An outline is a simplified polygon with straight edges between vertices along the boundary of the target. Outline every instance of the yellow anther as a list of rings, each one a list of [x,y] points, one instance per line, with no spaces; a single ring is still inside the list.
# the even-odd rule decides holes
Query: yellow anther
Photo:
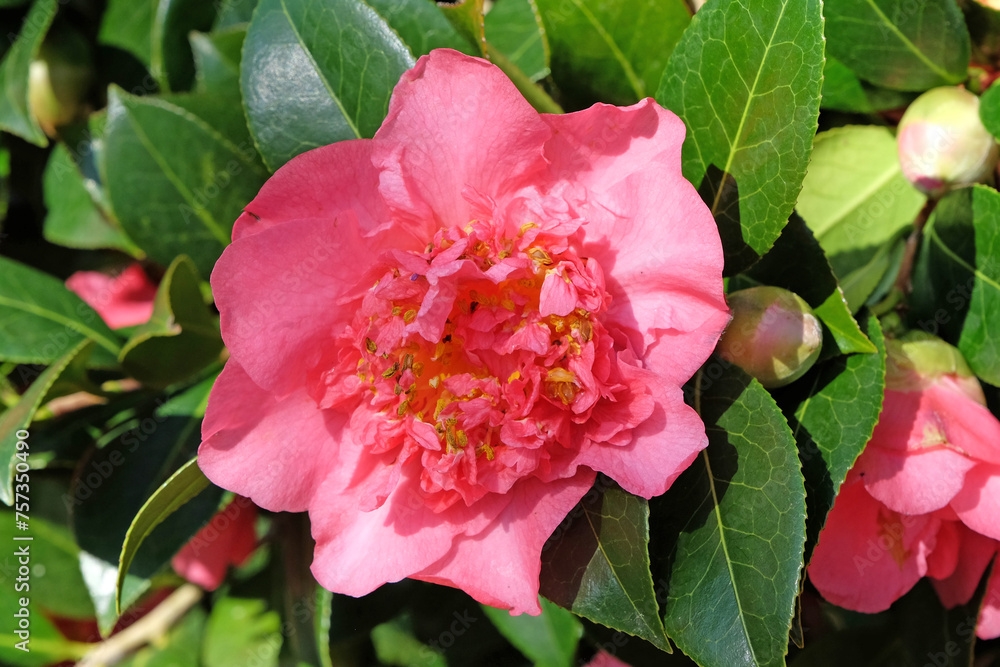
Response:
[[[521,238],[529,230],[538,226],[537,224],[532,222],[528,222],[521,225],[519,231],[518,238]]]
[[[369,338],[365,337],[365,346],[368,351],[369,352],[374,354],[377,350],[377,344]]]
[[[551,257],[546,251],[540,248],[531,248],[527,253],[532,260],[544,266],[548,266],[553,264]]]
[[[397,417],[403,417],[406,412],[408,411],[409,407],[409,401],[404,399],[399,405],[397,409]]]
[[[410,309],[404,314],[403,318],[405,323],[410,323],[414,321],[418,312],[414,309]]]
[[[547,380],[550,382],[565,383],[570,383],[575,382],[576,378],[574,373],[566,369],[559,367],[548,369],[547,376]]]
[[[394,362],[391,366],[382,373],[382,378],[390,378],[398,372],[399,368],[399,364]]]
[[[515,370],[509,377],[507,381],[509,383],[513,382],[521,378],[521,373],[517,370]]]

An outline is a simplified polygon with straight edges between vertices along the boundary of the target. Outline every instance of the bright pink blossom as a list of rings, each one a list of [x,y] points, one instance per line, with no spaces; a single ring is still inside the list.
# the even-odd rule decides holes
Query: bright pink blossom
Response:
[[[537,614],[541,546],[602,471],[644,498],[663,493],[707,443],[704,425],[683,400],[680,387],[708,357],[729,317],[722,293],[722,251],[714,220],[679,169],[684,124],[649,99],[626,109],[602,105],[564,116],[539,115],[494,65],[440,49],[420,59],[396,86],[385,122],[372,140],[347,141],[304,153],[278,171],[235,224],[233,238],[211,278],[231,358],[211,393],[198,461],[212,480],[270,510],[309,511],[317,545],[312,569],[321,585],[357,597],[404,576],[459,587],[486,604]]]
[[[66,286],[94,309],[112,329],[145,323],[151,317],[157,286],[149,280],[139,263],[133,263],[116,276],[94,271],[82,271],[72,274],[66,281]]]
[[[229,567],[242,565],[256,549],[257,541],[255,526],[257,514],[256,507],[246,498],[237,497],[211,519],[174,557],[171,562],[173,569],[183,577],[207,590],[215,590],[225,578]]]
[[[873,436],[847,478],[828,517],[809,566],[810,579],[828,601],[860,612],[878,612],[887,608],[924,576],[930,576],[942,602],[949,607],[968,602],[997,550],[1000,538],[1000,422],[985,406],[982,390],[956,349],[939,340],[924,337],[904,341],[890,341],[884,407]],[[996,596],[988,596],[977,631],[984,638],[1000,637],[1000,590]],[[991,576],[990,589],[1000,587],[1000,577]]]

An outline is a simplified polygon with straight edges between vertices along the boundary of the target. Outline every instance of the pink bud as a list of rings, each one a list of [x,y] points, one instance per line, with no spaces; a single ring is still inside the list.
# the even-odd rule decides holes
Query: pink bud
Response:
[[[979,97],[961,87],[940,87],[924,93],[910,105],[900,121],[897,138],[899,156],[903,173],[913,185],[930,196],[940,197],[950,189],[964,187],[983,180],[989,176],[997,163],[998,147],[993,137],[983,126],[979,116]]]
[[[722,337],[716,351],[723,358],[739,366],[767,388],[784,386],[804,375],[818,358],[822,344],[822,329],[819,321],[808,304],[799,296],[787,290],[771,286],[759,286],[731,293],[726,299],[733,312],[733,318]]]
[[[35,60],[30,63],[29,70],[28,93],[30,110],[41,128],[48,136],[55,137],[58,128],[82,117],[87,113],[86,96],[93,78],[89,48],[83,36],[65,26],[60,26],[48,34]]]
[[[891,390],[903,392],[921,391],[934,384],[946,383],[984,406],[985,398],[979,382],[958,349],[938,338],[924,332],[913,331],[900,338],[887,340],[886,388]]]

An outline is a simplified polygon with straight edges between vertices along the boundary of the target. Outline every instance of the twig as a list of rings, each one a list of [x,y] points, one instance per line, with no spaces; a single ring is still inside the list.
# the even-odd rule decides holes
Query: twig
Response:
[[[922,235],[923,228],[937,204],[938,199],[930,199],[921,210],[913,224],[914,228],[907,240],[901,265],[893,288],[898,290],[907,296],[912,290],[911,275]]]
[[[78,663],[78,667],[109,667],[118,663],[131,653],[162,636],[192,607],[200,601],[204,594],[201,588],[191,584],[185,584],[176,590],[152,610],[132,625],[98,644]]]

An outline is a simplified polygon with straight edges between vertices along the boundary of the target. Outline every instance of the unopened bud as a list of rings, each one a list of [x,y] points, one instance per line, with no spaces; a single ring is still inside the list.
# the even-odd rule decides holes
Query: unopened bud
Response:
[[[40,48],[37,58],[29,65],[28,97],[30,109],[42,130],[50,137],[55,137],[58,128],[84,116],[86,112],[86,96],[91,84],[93,75],[88,44],[81,34],[64,26],[52,30]]]
[[[960,87],[940,87],[922,94],[910,105],[900,121],[897,137],[899,156],[903,173],[913,185],[930,196],[939,197],[951,189],[967,186],[985,179],[991,174],[997,162],[998,148],[995,139],[984,127],[979,116],[979,97]]]
[[[899,338],[887,340],[886,388],[898,391],[920,391],[933,384],[946,382],[978,403],[985,405],[985,397],[980,384],[959,350],[941,339],[922,331],[912,331]]]
[[[809,305],[799,296],[787,290],[771,286],[759,286],[731,293],[726,298],[734,314],[718,345],[717,352],[721,357],[737,365],[754,377],[764,386],[770,388],[784,386],[804,375],[818,359],[822,345],[822,327]]]

